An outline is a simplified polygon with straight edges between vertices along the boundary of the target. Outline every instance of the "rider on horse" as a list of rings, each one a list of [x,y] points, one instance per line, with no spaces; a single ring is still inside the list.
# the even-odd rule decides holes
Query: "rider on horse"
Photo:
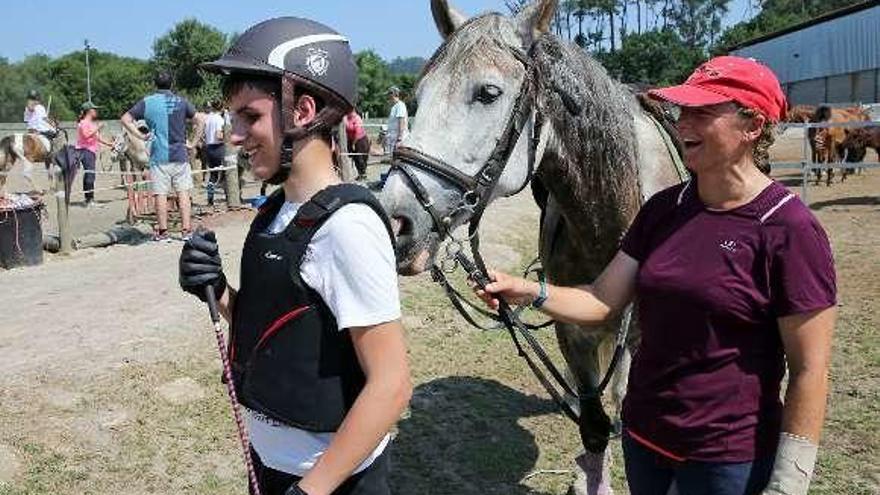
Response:
[[[23,120],[27,125],[28,132],[38,134],[46,139],[50,143],[57,136],[59,132],[55,125],[49,120],[49,116],[47,110],[41,101],[40,93],[33,89],[28,92],[26,105],[23,116]],[[50,145],[47,150],[51,149]]]

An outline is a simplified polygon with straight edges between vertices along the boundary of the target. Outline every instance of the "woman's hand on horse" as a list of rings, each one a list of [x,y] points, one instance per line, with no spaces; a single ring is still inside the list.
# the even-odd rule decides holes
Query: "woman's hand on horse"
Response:
[[[538,283],[521,278],[512,276],[505,273],[492,270],[488,270],[488,274],[491,282],[483,289],[473,282],[471,284],[476,294],[493,310],[497,310],[499,305],[499,297],[505,300],[508,304],[515,305],[527,305],[532,303],[538,296],[540,292],[540,287]]]

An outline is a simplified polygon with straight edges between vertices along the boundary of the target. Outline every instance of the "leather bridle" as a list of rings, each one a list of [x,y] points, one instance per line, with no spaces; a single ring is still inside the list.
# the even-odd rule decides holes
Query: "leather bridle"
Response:
[[[391,170],[399,170],[406,178],[422,207],[432,217],[434,229],[441,238],[451,237],[450,229],[458,213],[471,211],[470,228],[475,231],[483,212],[488,205],[498,182],[501,177],[534,109],[535,81],[532,63],[529,56],[520,49],[497,43],[512,53],[525,69],[525,76],[504,129],[489,157],[474,175],[467,175],[458,168],[412,147],[399,146],[394,150]],[[461,192],[460,204],[447,215],[441,215],[428,191],[415,175],[414,168],[448,181]],[[530,181],[534,172],[536,148],[540,139],[541,123],[540,113],[535,110],[535,124],[529,149],[528,171],[522,185],[516,192],[524,188]]]

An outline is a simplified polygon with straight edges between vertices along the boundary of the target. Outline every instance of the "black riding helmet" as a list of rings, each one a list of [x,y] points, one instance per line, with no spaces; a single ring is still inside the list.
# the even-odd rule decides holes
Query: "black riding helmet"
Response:
[[[331,129],[355,106],[357,98],[357,68],[347,39],[331,28],[311,20],[293,17],[279,17],[262,22],[253,26],[243,33],[220,59],[201,65],[206,70],[224,75],[240,73],[267,76],[278,76],[281,80],[282,93],[281,97],[282,123],[285,137],[282,147],[282,161],[280,171],[266,182],[276,184],[286,180],[292,158],[292,143],[306,136]],[[314,121],[305,127],[296,127],[293,122],[294,90],[297,86],[305,88],[321,97],[325,104]]]

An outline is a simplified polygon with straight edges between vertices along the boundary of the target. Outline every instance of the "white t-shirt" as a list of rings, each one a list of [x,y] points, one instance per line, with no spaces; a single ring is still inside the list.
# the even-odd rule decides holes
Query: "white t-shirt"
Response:
[[[205,145],[223,144],[223,139],[219,140],[216,138],[218,131],[223,131],[225,123],[221,114],[214,112],[208,114],[205,120],[204,128],[205,136]]]
[[[48,116],[46,109],[42,104],[37,104],[32,111],[25,108],[24,119],[27,125],[27,129],[39,132],[51,131],[53,128],[46,120]]]
[[[300,270],[304,282],[319,294],[335,317],[341,331],[348,328],[371,326],[399,319],[401,315],[395,257],[392,245],[383,222],[370,207],[362,204],[350,204],[335,212],[315,234],[308,247]],[[334,433],[314,433],[278,423],[262,415],[243,408],[253,446],[265,466],[301,477],[313,467],[332,441]],[[282,232],[294,217],[300,205],[287,202],[282,207],[267,231],[272,234]],[[390,439],[387,433],[375,450],[354,472],[359,472],[371,465],[384,451]]]
[[[394,147],[398,138],[402,139],[406,137],[408,133],[408,111],[405,103],[400,99],[392,108],[387,123],[387,141],[390,147]],[[398,131],[400,124],[398,119],[403,119],[402,123],[403,127],[403,135],[398,137]]]

